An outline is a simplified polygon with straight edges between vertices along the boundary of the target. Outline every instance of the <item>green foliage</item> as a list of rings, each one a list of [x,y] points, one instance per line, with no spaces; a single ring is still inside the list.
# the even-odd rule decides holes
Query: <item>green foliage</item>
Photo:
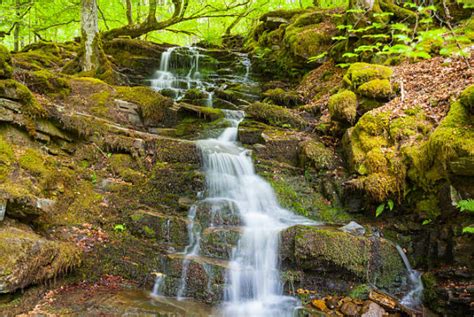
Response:
[[[387,202],[382,203],[376,208],[376,212],[375,213],[376,217],[379,217],[385,210],[392,211],[394,207],[394,202],[392,199],[388,199]]]
[[[457,202],[457,206],[460,210],[462,212],[466,211],[470,213],[474,213],[474,199],[469,199],[465,200],[461,200]]]
[[[125,231],[126,229],[125,225],[123,224],[115,224],[113,228],[114,232],[120,233]]]

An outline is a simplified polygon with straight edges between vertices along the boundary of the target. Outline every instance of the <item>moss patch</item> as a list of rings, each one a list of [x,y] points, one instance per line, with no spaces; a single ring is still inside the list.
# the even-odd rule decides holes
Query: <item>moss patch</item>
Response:
[[[11,65],[11,56],[8,50],[5,46],[1,45],[0,46],[0,79],[7,79],[11,78],[13,71]]]
[[[375,79],[385,80],[389,80],[393,73],[392,69],[388,67],[380,65],[364,63],[353,63],[349,68],[344,77],[344,80],[346,84],[356,89],[361,85]]]
[[[374,79],[365,83],[364,83],[358,87],[357,92],[366,97],[377,99],[387,100],[393,95],[393,91],[392,86],[389,80],[385,79]]]
[[[345,90],[335,95],[331,96],[328,103],[329,111],[333,120],[345,122],[352,124],[354,123],[356,118],[357,112],[357,97],[351,90]]]
[[[306,124],[305,121],[298,115],[283,107],[268,104],[259,102],[255,102],[246,109],[246,113],[254,119],[271,125],[288,128],[301,128],[307,125]]]

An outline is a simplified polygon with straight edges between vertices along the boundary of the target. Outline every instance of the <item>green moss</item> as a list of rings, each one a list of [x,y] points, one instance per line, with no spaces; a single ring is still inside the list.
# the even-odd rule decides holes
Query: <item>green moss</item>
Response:
[[[142,179],[143,175],[138,171],[137,172],[137,167],[131,156],[128,154],[114,154],[109,157],[108,162],[109,160],[110,167],[114,175],[118,176],[125,180],[130,182],[135,183]]]
[[[151,238],[155,237],[156,234],[154,230],[148,226],[146,225],[142,227],[143,231],[147,237]]]
[[[0,180],[3,180],[2,181],[9,175],[11,170],[11,166],[14,160],[14,155],[13,150],[11,144],[6,141],[1,135],[0,138]]]
[[[67,96],[70,92],[70,87],[68,81],[45,69],[35,71],[27,72],[25,74],[25,80],[29,88],[33,91],[44,94],[52,96],[58,96],[63,97]]]
[[[349,68],[344,77],[344,80],[346,84],[356,89],[361,85],[375,79],[384,79],[389,80],[394,72],[388,67],[380,65],[364,63],[353,63]]]
[[[319,55],[326,50],[331,43],[331,32],[327,29],[322,28],[320,24],[306,25],[308,26],[299,27],[292,25],[287,28],[285,34],[284,41],[288,47],[289,52],[294,56],[304,59],[308,59],[310,57]],[[335,27],[334,32],[335,34]]]
[[[360,85],[357,90],[358,93],[366,97],[385,100],[390,98],[393,94],[393,90],[390,81],[386,79],[374,79]]]
[[[6,79],[8,80],[0,80],[0,98],[4,98],[13,100],[17,101],[24,105],[23,112],[28,115],[33,117],[40,116],[44,114],[44,110],[40,104],[36,100],[29,89],[25,86],[14,80]]]
[[[94,104],[91,108],[90,107],[92,113],[96,115],[101,117],[105,117],[109,112],[109,108],[108,103],[109,102],[111,98],[111,94],[109,91],[105,90],[104,91],[98,92],[91,95],[90,97]]]
[[[173,101],[171,98],[165,97],[156,91],[148,87],[136,86],[138,87],[116,87],[118,97],[126,101],[139,105],[141,114],[146,123],[153,126],[158,124],[164,120],[166,110],[173,105]]]
[[[7,79],[11,78],[13,71],[11,65],[11,58],[10,54],[8,50],[5,46],[1,45],[0,46],[0,79]]]
[[[468,87],[461,93],[460,97],[460,101],[463,106],[467,109],[470,114],[474,115],[474,85],[472,85]]]
[[[434,220],[435,219],[441,214],[441,212],[438,205],[439,203],[438,199],[435,195],[431,195],[421,200],[417,201],[416,206],[416,211],[422,218]]]
[[[272,102],[278,105],[288,107],[294,107],[302,103],[302,100],[298,93],[294,91],[285,91],[284,89],[280,88],[276,88],[274,89],[270,89],[264,92],[263,95],[267,99]]]
[[[330,97],[328,103],[329,111],[333,120],[345,122],[352,124],[354,123],[356,118],[357,112],[357,97],[351,90],[346,90]]]
[[[20,156],[18,161],[20,166],[25,169],[34,174],[40,176],[44,176],[49,172],[45,165],[45,160],[43,156],[39,151],[29,148],[28,148],[23,155]]]
[[[368,299],[369,292],[370,292],[372,288],[369,285],[365,284],[361,284],[353,288],[349,294],[350,297],[353,298],[364,300]]]
[[[60,57],[54,55],[49,52],[47,52],[40,50],[31,50],[31,51],[15,53],[13,57],[14,63],[20,66],[25,69],[32,70],[39,70],[43,68],[52,68],[61,64],[62,61]]]
[[[449,179],[451,164],[462,158],[474,157],[474,133],[472,115],[469,114],[468,109],[462,106],[460,102],[453,102],[447,115],[429,137],[428,141],[423,144],[421,150],[411,149],[406,149],[407,155],[411,162],[412,166],[409,172],[410,179],[427,190],[431,189],[441,180],[445,180]],[[456,173],[463,175],[469,175],[469,165],[456,167]]]
[[[250,116],[256,120],[272,125],[282,127],[286,127],[301,128],[307,125],[305,122],[299,115],[295,114],[290,110],[283,107],[269,104],[258,102],[252,104],[246,109],[246,113]]]
[[[332,150],[328,148],[322,143],[318,141],[314,140],[308,140],[301,143],[300,164],[303,167],[312,167],[317,170],[332,169],[335,165],[335,156]]]

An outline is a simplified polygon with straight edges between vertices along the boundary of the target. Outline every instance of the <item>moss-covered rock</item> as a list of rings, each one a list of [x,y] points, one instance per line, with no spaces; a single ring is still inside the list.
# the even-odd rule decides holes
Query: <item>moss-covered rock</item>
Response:
[[[322,142],[315,140],[311,139],[303,142],[300,145],[301,150],[300,157],[300,165],[303,167],[311,167],[316,169],[317,171],[331,169],[335,167],[336,161],[335,155],[333,151],[325,146]]]
[[[11,65],[11,58],[10,54],[8,50],[5,46],[1,45],[0,46],[0,79],[7,79],[11,78],[13,71]]]
[[[404,115],[392,120],[390,112],[381,112],[376,109],[365,113],[359,120],[353,129],[349,129],[344,136],[343,141],[346,156],[351,169],[360,176],[348,182],[369,195],[373,200],[381,202],[391,197],[400,197],[404,192],[406,184],[406,178],[408,167],[405,160],[412,153],[418,153],[421,145],[427,138],[432,128],[432,124],[421,109],[406,110]]]
[[[461,93],[460,97],[460,101],[463,106],[469,111],[471,115],[474,115],[474,85],[472,85],[468,87]]]
[[[44,94],[52,96],[67,96],[70,92],[70,88],[69,84],[67,80],[45,69],[34,71],[28,71],[22,72],[23,77],[25,83],[30,90],[35,92]]]
[[[36,100],[29,89],[25,86],[14,80],[7,79],[5,80],[0,80],[0,98],[4,98],[12,100],[17,101],[23,105],[22,112],[32,117],[43,115],[44,111],[42,107]]]
[[[364,63],[353,63],[349,68],[346,73],[344,77],[344,82],[349,86],[356,89],[361,85],[375,79],[384,80],[389,80],[393,73],[392,69],[388,67],[380,65]]]
[[[301,128],[307,125],[304,119],[290,110],[283,107],[278,106],[260,102],[257,102],[250,105],[246,110],[247,115],[258,121],[260,121],[272,125],[287,128]]]
[[[283,244],[282,253],[284,264],[303,271],[304,277],[301,282],[303,288],[305,284],[318,283],[324,291],[330,284],[331,291],[336,293],[347,292],[354,286],[364,281],[372,283],[383,289],[392,291],[398,288],[403,280],[407,280],[408,276],[402,260],[393,244],[386,240],[378,238],[370,238],[362,236],[354,236],[331,227],[296,226],[288,229],[282,233]],[[324,282],[330,279],[330,283]]]
[[[294,107],[302,104],[302,98],[297,92],[293,91],[285,90],[281,88],[277,88],[273,89],[270,89],[264,92],[263,96],[270,101],[278,105],[288,107]]]
[[[393,89],[391,84],[388,79],[374,79],[360,85],[357,90],[358,93],[366,97],[377,99],[388,100],[393,94]]]
[[[345,90],[330,97],[328,103],[329,111],[333,120],[340,121],[345,123],[354,124],[357,114],[357,97],[351,90]]]
[[[128,87],[122,86],[116,88],[119,98],[138,105],[140,109],[140,112],[145,124],[148,126],[157,126],[165,120],[165,115],[168,108],[172,106],[174,102],[171,98],[165,97],[156,91],[148,87],[141,86],[133,87]]]
[[[443,119],[438,127],[433,131],[428,140],[423,146],[421,150],[412,151],[407,154],[411,160],[412,166],[408,174],[410,178],[425,189],[431,188],[442,180],[450,180],[455,187],[465,195],[474,195],[474,189],[469,184],[474,176],[472,169],[474,158],[474,129],[472,129],[473,121],[472,116],[464,106],[459,102],[454,102],[451,106],[447,116]]]
[[[36,234],[26,226],[16,224],[11,221],[0,223],[0,253],[2,256],[0,259],[0,293],[8,293],[45,280],[53,278],[79,265],[80,263],[80,252],[78,248],[72,244],[47,240]]]

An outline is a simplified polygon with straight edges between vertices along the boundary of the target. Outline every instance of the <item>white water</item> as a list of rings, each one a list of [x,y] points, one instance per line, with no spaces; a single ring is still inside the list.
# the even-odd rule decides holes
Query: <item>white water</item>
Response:
[[[187,52],[187,57],[189,64],[186,68],[188,69],[187,73],[181,76],[177,70],[180,66],[173,64],[173,55],[177,59],[183,59],[186,57],[178,54],[180,48],[176,47],[169,47],[161,56],[160,67],[151,81],[151,87],[159,91],[165,90],[174,91],[174,98],[178,100],[182,98],[187,89],[196,88],[205,91],[207,87],[202,80],[200,70],[199,63],[202,56],[199,48],[193,47],[184,48]],[[212,94],[208,92],[208,99],[206,102],[208,106],[212,106]]]
[[[243,226],[242,234],[237,246],[234,250],[226,278],[225,300],[223,310],[224,316],[292,316],[298,304],[294,298],[282,295],[283,291],[283,285],[280,277],[278,257],[279,243],[279,233],[284,229],[292,225],[300,223],[313,223],[303,218],[293,214],[279,205],[272,187],[264,180],[255,173],[253,164],[248,151],[236,144],[238,123],[243,119],[243,111],[226,111],[226,116],[231,124],[218,138],[199,141],[198,145],[202,152],[204,165],[207,181],[208,197],[215,200],[225,200],[232,201],[237,207]]]
[[[421,298],[423,291],[423,285],[421,279],[421,274],[417,271],[412,268],[406,255],[400,246],[396,244],[396,248],[400,255],[404,263],[407,270],[411,286],[411,290],[404,296],[400,302],[401,304],[409,307],[414,308],[420,307],[421,303]]]

